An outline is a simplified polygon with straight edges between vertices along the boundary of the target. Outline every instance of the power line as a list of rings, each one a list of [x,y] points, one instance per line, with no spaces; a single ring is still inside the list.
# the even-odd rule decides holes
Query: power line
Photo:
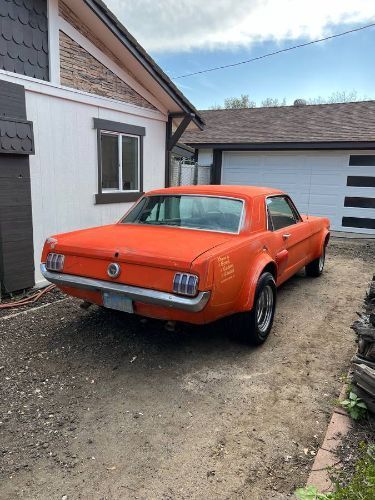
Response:
[[[259,60],[282,53],[304,47],[339,37],[363,30],[370,28],[375,26],[375,23],[373,23],[329,36],[319,39],[282,49],[259,56],[246,60],[230,64],[215,67],[177,76],[171,78],[174,80],[188,77],[196,75],[228,68],[250,63]]]

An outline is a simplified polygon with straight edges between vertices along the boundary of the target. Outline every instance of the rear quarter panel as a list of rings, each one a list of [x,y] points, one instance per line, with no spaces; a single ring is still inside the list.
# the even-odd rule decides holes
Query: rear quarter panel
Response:
[[[276,266],[275,256],[279,249],[275,244],[274,234],[265,230],[239,237],[236,241],[229,242],[204,254],[194,261],[192,267],[192,272],[196,272],[202,276],[206,275],[208,281],[201,288],[211,289],[211,298],[209,304],[210,315],[215,319],[226,315],[251,309],[258,280],[264,268],[270,263]],[[207,265],[207,274],[203,272]]]
[[[310,227],[310,253],[311,259],[309,260],[314,260],[320,256],[324,245],[329,239],[330,226],[330,222],[328,218],[313,216],[303,217],[308,223]]]
[[[236,241],[229,242],[221,246],[220,249],[214,249],[199,257],[193,264],[192,271],[204,276],[204,267],[207,266],[207,282],[203,284],[203,288],[211,289],[211,298],[209,303],[210,315],[215,319],[231,313],[243,310],[242,299],[243,294],[249,279],[249,269],[252,269],[257,258],[261,253],[262,246],[260,241],[255,238],[251,239],[247,238],[239,237]]]

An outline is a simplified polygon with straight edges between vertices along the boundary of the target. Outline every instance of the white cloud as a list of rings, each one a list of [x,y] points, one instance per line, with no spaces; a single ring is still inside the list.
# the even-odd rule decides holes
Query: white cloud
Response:
[[[312,39],[333,33],[335,25],[342,24],[364,23],[375,20],[375,0],[105,0],[108,6],[128,29],[149,52],[171,52],[188,51],[199,48],[220,49],[235,48],[241,46],[250,46],[253,42],[269,40],[277,41],[298,39],[302,37]]]

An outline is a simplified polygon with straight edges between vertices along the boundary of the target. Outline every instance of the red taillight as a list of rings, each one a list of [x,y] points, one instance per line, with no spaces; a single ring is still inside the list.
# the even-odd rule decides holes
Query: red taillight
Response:
[[[47,270],[52,271],[62,271],[64,266],[64,255],[60,254],[52,253],[47,254],[46,265]]]
[[[176,273],[174,277],[173,286],[173,291],[178,294],[186,295],[191,296],[196,296],[198,289],[198,280],[199,282],[198,276],[186,273]]]

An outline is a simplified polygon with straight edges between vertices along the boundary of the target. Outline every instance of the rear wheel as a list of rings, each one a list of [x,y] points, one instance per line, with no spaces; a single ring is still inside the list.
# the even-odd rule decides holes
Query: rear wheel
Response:
[[[273,277],[271,273],[267,272],[260,276],[255,293],[253,309],[249,311],[237,314],[231,317],[232,334],[238,339],[244,342],[254,345],[260,345],[266,340],[272,327],[274,317],[276,302],[276,285]]]
[[[310,263],[305,267],[306,271],[306,275],[310,277],[319,277],[322,273],[324,269],[325,262],[326,246],[323,246],[323,249],[321,255],[316,259]]]

